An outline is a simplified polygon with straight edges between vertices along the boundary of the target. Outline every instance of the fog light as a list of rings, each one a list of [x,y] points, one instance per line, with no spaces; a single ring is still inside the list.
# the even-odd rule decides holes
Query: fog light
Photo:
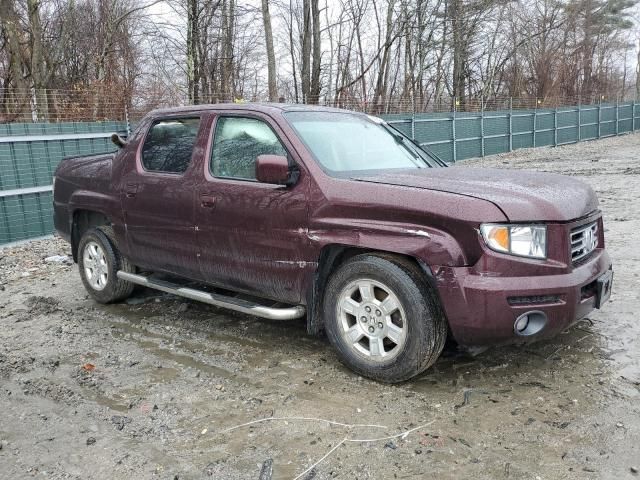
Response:
[[[515,330],[519,333],[520,333],[524,332],[527,327],[529,323],[529,316],[527,315],[523,315],[516,320],[515,325]]]
[[[520,336],[530,336],[539,333],[545,326],[547,322],[547,317],[545,313],[541,311],[529,311],[524,313],[517,318],[514,323],[514,333]]]

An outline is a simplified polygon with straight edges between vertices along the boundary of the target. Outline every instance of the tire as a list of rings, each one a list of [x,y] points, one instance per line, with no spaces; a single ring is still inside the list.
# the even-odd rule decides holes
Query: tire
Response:
[[[121,270],[131,273],[135,273],[135,268],[126,258],[122,256],[117,248],[112,227],[102,226],[87,230],[80,239],[78,250],[78,262],[81,279],[86,290],[97,302],[106,304],[123,300],[130,296],[134,288],[134,284],[117,278],[117,271]]]
[[[329,279],[323,299],[323,308],[326,332],[341,361],[348,367],[362,376],[386,383],[395,383],[407,380],[424,371],[436,361],[443,349],[447,335],[447,322],[437,297],[418,268],[410,262],[388,255],[363,254],[352,258],[338,268]]]

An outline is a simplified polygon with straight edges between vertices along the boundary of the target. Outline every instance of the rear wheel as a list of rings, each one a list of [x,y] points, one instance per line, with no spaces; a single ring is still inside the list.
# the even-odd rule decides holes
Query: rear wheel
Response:
[[[81,278],[87,292],[96,300],[101,303],[110,303],[122,300],[128,297],[133,290],[134,284],[117,278],[117,271],[122,270],[133,274],[134,268],[127,259],[122,256],[118,250],[111,227],[104,226],[90,229],[83,234],[78,247],[78,261]]]
[[[391,256],[366,255],[358,255],[342,265],[330,278],[324,296],[325,327],[330,341],[335,348],[341,360],[350,368],[363,376],[390,383],[406,380],[422,372],[435,362],[442,350],[446,337],[446,321],[436,298],[419,270],[414,265]]]

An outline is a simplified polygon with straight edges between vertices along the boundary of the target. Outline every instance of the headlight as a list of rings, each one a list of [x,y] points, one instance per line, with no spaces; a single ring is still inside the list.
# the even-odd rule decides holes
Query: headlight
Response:
[[[546,226],[536,225],[512,225],[490,224],[484,224],[480,226],[480,231],[487,246],[492,249],[499,252],[525,257],[542,259],[546,258]]]

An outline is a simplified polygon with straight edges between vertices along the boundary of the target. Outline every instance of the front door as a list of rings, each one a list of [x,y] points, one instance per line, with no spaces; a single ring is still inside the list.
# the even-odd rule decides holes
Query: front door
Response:
[[[196,279],[200,276],[194,227],[194,188],[195,184],[194,147],[197,143],[201,122],[198,116],[165,118],[154,121],[138,148],[135,161],[126,167],[121,178],[121,195],[131,262],[141,267],[169,272]]]
[[[214,121],[210,153],[204,164],[204,179],[197,189],[199,197],[196,201],[196,233],[200,250],[201,273],[204,279],[220,286],[290,303],[299,303],[301,286],[309,270],[309,241],[307,236],[308,214],[307,210],[308,176],[302,168],[296,185],[284,186],[257,182],[255,175],[255,162],[258,155],[270,154],[287,156],[293,164],[292,148],[284,141],[283,135],[270,126],[266,118],[257,113],[251,116],[217,115]]]

